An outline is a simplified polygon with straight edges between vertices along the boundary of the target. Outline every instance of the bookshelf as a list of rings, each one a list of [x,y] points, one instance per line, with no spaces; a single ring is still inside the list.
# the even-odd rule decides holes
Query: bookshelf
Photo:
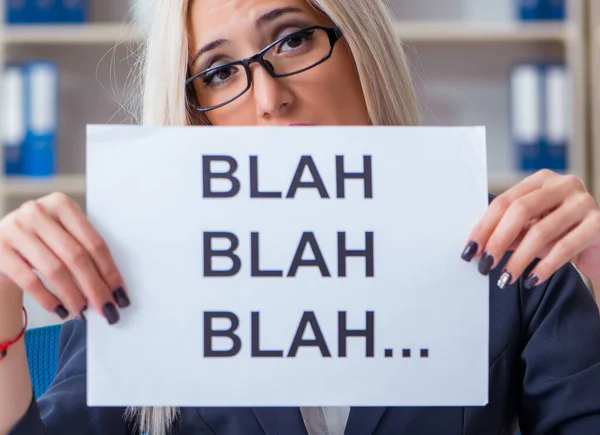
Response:
[[[600,157],[589,148],[591,132],[597,149],[600,145],[600,133],[595,124],[589,125],[588,100],[586,93],[588,56],[594,59],[595,77],[600,70],[600,6],[592,0],[568,0],[568,19],[563,22],[519,22],[514,19],[514,0],[389,0],[396,19],[394,27],[400,41],[404,43],[414,75],[425,125],[486,125],[488,133],[489,185],[491,192],[498,193],[517,183],[526,175],[514,169],[509,127],[508,70],[513,63],[523,59],[557,59],[565,61],[572,75],[574,122],[569,150],[570,172],[579,176],[600,193],[600,179],[594,178],[591,169],[600,169]],[[4,0],[0,1],[0,62],[43,56],[56,60],[62,72],[58,162],[59,174],[47,179],[33,180],[0,176],[0,217],[26,199],[59,190],[85,201],[85,124],[90,123],[118,123],[131,121],[120,105],[127,80],[132,64],[128,60],[131,48],[144,39],[144,32],[129,25],[129,2],[118,0],[91,0],[91,23],[82,25],[4,25]],[[597,13],[590,15],[595,25],[591,55],[587,48],[587,27],[589,3]],[[594,107],[598,106],[598,98],[594,98]],[[594,165],[587,164],[593,156]]]
[[[0,37],[4,43],[12,46],[19,45],[64,45],[71,46],[76,45],[105,44],[136,43],[142,41],[144,36],[144,32],[136,28],[119,23],[92,23],[83,25],[38,25],[34,26],[24,25],[5,26]]]
[[[569,170],[589,182],[586,147],[585,42],[585,11],[587,0],[568,0],[568,19],[564,22],[518,22],[513,19],[513,0],[453,0],[440,3],[435,0],[391,0],[390,4],[396,16],[395,29],[399,39],[405,43],[416,78],[417,85],[426,125],[486,125],[488,129],[488,143],[490,159],[490,189],[496,193],[503,191],[527,175],[514,170],[508,123],[508,69],[513,62],[523,58],[564,59],[572,72],[575,119],[569,157],[572,164]],[[80,53],[88,60],[88,68],[78,68],[83,89],[86,80],[105,80],[104,84],[96,87],[92,101],[99,101],[104,105],[87,118],[80,117],[77,135],[83,141],[82,128],[89,122],[119,122],[113,115],[120,109],[109,93],[112,71],[100,72],[92,68],[111,55],[119,61],[128,57],[127,48],[143,40],[144,33],[124,23],[129,15],[126,2],[113,1],[106,3],[94,0],[92,4],[92,23],[82,25],[4,25],[4,18],[0,22],[0,60],[42,55],[58,59],[61,67],[70,69]],[[60,174],[45,181],[7,180],[0,178],[0,203],[6,203],[6,198],[24,195],[40,195],[57,188],[66,189],[80,196],[84,194],[82,141],[73,156],[65,156],[59,167],[65,167],[66,175]],[[62,153],[68,155],[67,149],[74,146],[68,139],[59,143]],[[6,207],[0,206],[0,215],[6,211]],[[68,128],[61,123],[61,132]]]
[[[570,164],[567,172],[577,175],[590,185],[591,173],[587,163],[589,159],[589,146],[587,90],[587,20],[588,0],[567,0],[567,17],[566,21],[522,22],[515,19],[515,2],[511,0],[456,0],[441,2],[434,0],[391,0],[391,5],[396,18],[395,29],[407,52],[414,76],[425,125],[485,125],[487,129],[489,184],[490,192],[500,193],[529,175],[516,169],[516,158],[510,134],[509,79],[512,66],[522,60],[563,61],[571,74],[571,88],[573,115],[568,156]]]
[[[444,43],[469,42],[473,43],[512,42],[565,42],[577,35],[577,27],[571,24],[555,23],[517,23],[513,22],[499,23],[444,21],[407,21],[397,20],[394,25],[396,33],[400,39],[412,42],[429,42]]]
[[[7,198],[17,198],[25,196],[30,197],[39,197],[57,191],[63,192],[70,195],[80,196],[85,195],[86,188],[85,175],[81,174],[59,175],[39,180],[23,177],[12,177],[4,181],[1,187],[0,194]],[[504,190],[517,183],[521,180],[522,175],[511,173],[495,173],[490,175],[489,184],[492,190],[500,191]]]
[[[132,118],[121,105],[127,102],[126,87],[134,61],[131,57],[131,52],[144,37],[144,32],[130,24],[130,2],[120,0],[90,0],[90,22],[83,24],[5,24],[5,0],[0,0],[0,63],[32,59],[49,59],[56,62],[60,72],[59,113],[59,135],[57,143],[57,175],[45,178],[7,177],[0,173],[0,216],[3,216],[27,200],[58,191],[70,195],[85,208],[85,126],[89,123],[132,123]]]
[[[85,176],[82,174],[75,174],[71,175],[62,175],[41,179],[35,179],[27,177],[11,177],[3,182],[1,193],[7,197],[32,196],[39,197],[53,192],[58,191],[71,195],[80,196],[85,194]]]

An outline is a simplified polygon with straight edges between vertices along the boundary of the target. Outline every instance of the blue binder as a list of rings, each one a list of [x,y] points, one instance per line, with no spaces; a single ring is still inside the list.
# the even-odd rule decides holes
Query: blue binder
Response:
[[[31,21],[32,13],[32,0],[5,0],[4,4],[5,8],[5,19],[8,24],[19,24],[26,23]]]
[[[510,76],[510,124],[513,150],[515,151],[517,168],[524,172],[532,172],[541,168],[543,164],[541,152],[542,144],[542,131],[541,124],[542,120],[541,105],[542,82],[539,67],[536,63],[528,62],[514,64]]]
[[[4,171],[6,175],[18,175],[21,171],[21,157],[23,144],[25,137],[25,105],[24,82],[24,74],[20,65],[11,63],[6,65],[2,82],[2,89],[0,92],[2,96],[2,124],[4,159]]]
[[[75,23],[84,23],[89,21],[89,14],[90,4],[89,0],[5,0],[5,11],[7,24],[28,24]]]
[[[25,103],[27,115],[26,120],[27,131],[22,153],[22,174],[28,176],[46,176],[55,174],[55,159],[58,128],[58,90],[59,82],[57,66],[53,62],[46,60],[28,62],[25,66]]]
[[[58,0],[58,12],[57,21],[64,23],[84,23],[89,21],[89,0]]]
[[[568,146],[570,133],[571,119],[569,83],[569,76],[564,63],[548,63],[540,67],[542,73],[543,89],[543,133],[542,152],[544,167],[558,172],[566,171],[568,164]]]
[[[541,19],[543,11],[543,0],[514,0],[516,4],[517,14],[518,18],[523,21],[532,21]]]
[[[543,0],[542,11],[543,18],[547,20],[556,20],[560,21],[566,19],[566,0]]]
[[[58,17],[58,0],[27,0],[33,2],[31,9],[32,18],[31,22],[45,24],[56,22]]]

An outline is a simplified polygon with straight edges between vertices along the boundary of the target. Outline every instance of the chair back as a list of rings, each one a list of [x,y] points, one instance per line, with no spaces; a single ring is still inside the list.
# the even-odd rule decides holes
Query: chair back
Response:
[[[58,349],[61,324],[33,328],[26,330],[25,335],[25,344],[30,374],[35,397],[37,399],[47,390],[54,378],[56,371],[58,359]]]

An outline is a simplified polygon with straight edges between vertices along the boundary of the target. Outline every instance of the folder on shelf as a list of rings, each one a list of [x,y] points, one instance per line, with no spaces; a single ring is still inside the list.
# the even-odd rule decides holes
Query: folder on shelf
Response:
[[[50,23],[56,20],[58,0],[5,0],[5,11],[6,17],[5,21],[10,24],[25,24],[46,23]]]
[[[58,4],[57,21],[64,23],[84,23],[88,21],[89,5],[89,0],[57,0]]]
[[[560,21],[566,19],[566,0],[542,0],[542,18],[546,20],[556,20]]]
[[[520,20],[525,21],[532,21],[541,19],[543,11],[543,4],[544,0],[514,0],[517,7],[517,15]]]
[[[59,0],[26,0],[33,2],[32,10],[32,14],[31,21],[35,23],[40,23],[44,24],[56,22],[57,18],[58,8],[58,4]]]
[[[517,8],[517,16],[522,21],[553,20],[564,20],[566,16],[566,0],[515,0]]]
[[[515,152],[518,169],[525,172],[531,172],[540,169],[542,165],[541,146],[542,141],[541,116],[541,95],[542,89],[540,67],[535,63],[518,63],[512,67],[510,79],[510,123],[513,148]]]
[[[5,21],[10,24],[16,24],[28,22],[31,16],[31,7],[32,5],[31,0],[5,0],[4,4],[5,10]]]
[[[81,23],[88,22],[89,4],[89,0],[5,0],[6,22],[10,24],[35,24],[70,23]]]
[[[58,91],[59,81],[57,67],[52,61],[29,61],[25,66],[25,102],[27,115],[26,120],[26,135],[22,153],[22,174],[28,176],[47,176],[55,173],[55,154],[58,129]]]
[[[4,171],[6,175],[16,175],[21,173],[21,160],[23,143],[25,138],[25,111],[24,76],[22,66],[15,64],[7,64],[4,69],[4,74],[2,80],[1,96],[2,106],[2,122],[4,161]]]
[[[569,89],[569,76],[565,65],[561,63],[549,63],[542,67],[544,107],[543,137],[542,154],[545,168],[557,171],[565,171],[568,166],[568,149],[571,121],[571,101]]]

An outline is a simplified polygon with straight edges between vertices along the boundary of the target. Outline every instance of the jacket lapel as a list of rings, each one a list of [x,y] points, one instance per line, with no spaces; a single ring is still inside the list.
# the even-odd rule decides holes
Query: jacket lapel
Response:
[[[275,408],[269,407],[255,407],[253,410],[266,435],[279,435],[283,434],[290,435],[308,435],[301,414],[300,409],[296,407],[279,407]]]
[[[344,435],[369,435],[373,434],[385,412],[387,408],[385,407],[352,407],[350,412],[346,428]]]

